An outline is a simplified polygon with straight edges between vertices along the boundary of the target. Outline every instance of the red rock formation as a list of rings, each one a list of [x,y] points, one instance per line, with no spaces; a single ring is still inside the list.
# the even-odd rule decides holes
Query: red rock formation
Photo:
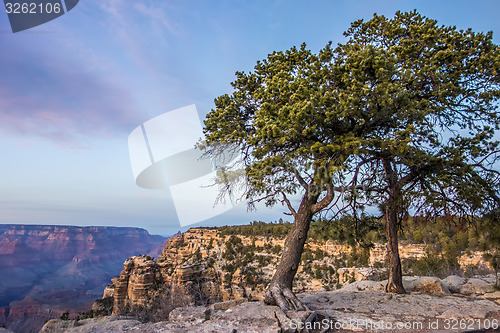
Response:
[[[2,279],[0,286],[0,306],[3,310],[0,314],[0,322],[10,327],[17,327],[23,323],[22,332],[37,331],[46,319],[58,318],[61,313],[67,310],[80,311],[89,310],[93,301],[101,296],[101,291],[120,270],[124,260],[130,256],[150,252],[166,239],[159,236],[151,236],[146,230],[137,228],[55,226],[16,225],[0,225],[0,275]]]

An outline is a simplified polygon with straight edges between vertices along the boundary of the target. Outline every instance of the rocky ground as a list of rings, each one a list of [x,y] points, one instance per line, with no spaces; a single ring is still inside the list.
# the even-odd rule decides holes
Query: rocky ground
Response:
[[[41,333],[78,332],[201,332],[260,332],[297,332],[307,328],[311,332],[464,332],[485,332],[494,331],[500,324],[500,293],[492,288],[492,277],[466,279],[455,275],[443,280],[431,277],[405,277],[405,287],[409,293],[405,295],[386,294],[382,290],[384,282],[368,281],[359,281],[335,291],[299,294],[299,298],[307,305],[310,311],[297,312],[291,311],[283,312],[278,307],[265,305],[261,302],[249,302],[243,299],[217,303],[207,307],[183,307],[172,310],[167,321],[155,323],[142,323],[132,318],[114,316],[74,321],[51,320],[42,329]]]

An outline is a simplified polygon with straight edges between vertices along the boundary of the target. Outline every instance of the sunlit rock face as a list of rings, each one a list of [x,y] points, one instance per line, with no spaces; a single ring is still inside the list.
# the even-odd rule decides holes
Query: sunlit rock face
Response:
[[[285,239],[271,235],[246,235],[225,232],[218,228],[193,228],[168,240],[158,260],[145,256],[135,256],[126,260],[122,271],[104,291],[103,298],[113,297],[113,315],[127,314],[132,308],[150,308],[155,306],[155,300],[163,299],[175,306],[198,305],[238,299],[263,300],[266,287],[273,275],[279,261]],[[367,262],[370,267],[348,267],[340,266],[338,258],[349,256],[352,251],[351,247],[328,241],[317,241],[309,240],[294,282],[294,291],[298,293],[334,290],[355,281],[383,280],[384,269],[375,267],[381,267],[386,258],[386,245],[376,244],[370,251]],[[448,287],[435,278],[421,278],[417,281],[405,281],[406,287],[412,290],[440,294],[449,294]],[[400,244],[400,258],[422,258],[425,254],[425,244]],[[474,258],[479,265],[488,265],[479,253]],[[383,290],[384,286],[378,281],[374,290]]]

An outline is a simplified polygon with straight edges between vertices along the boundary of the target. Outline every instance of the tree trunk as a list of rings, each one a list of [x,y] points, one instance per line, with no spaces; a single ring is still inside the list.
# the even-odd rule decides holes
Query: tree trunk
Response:
[[[293,225],[285,241],[282,255],[276,271],[266,291],[265,303],[271,305],[278,305],[283,311],[292,309],[297,310],[306,310],[307,308],[300,302],[292,291],[293,281],[298,268],[312,217],[313,217],[312,207],[316,200],[308,197],[306,192],[301,202],[299,209],[295,215]]]
[[[391,198],[387,204],[385,213],[386,223],[385,231],[387,240],[387,250],[389,258],[389,272],[388,283],[386,286],[386,292],[406,293],[402,281],[402,272],[400,256],[399,257],[398,238],[397,207],[394,198]]]

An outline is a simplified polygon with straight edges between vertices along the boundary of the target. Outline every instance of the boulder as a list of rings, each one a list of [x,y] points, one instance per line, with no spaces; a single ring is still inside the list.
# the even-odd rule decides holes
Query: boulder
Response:
[[[385,283],[376,281],[366,280],[360,280],[362,281],[357,281],[343,287],[342,290],[349,291],[366,291],[364,290],[373,291],[384,291],[385,289],[385,285],[387,282]]]
[[[407,278],[403,280],[403,284],[407,292],[419,292],[429,294],[450,294],[450,292],[446,286],[442,284],[441,280],[436,277],[417,277],[413,279]]]
[[[416,280],[420,277],[407,276],[403,276],[403,285],[404,289],[408,292],[413,292],[414,286],[416,282]],[[388,280],[383,280],[385,286],[388,282]]]
[[[403,286],[407,292],[418,292],[430,294],[450,294],[448,289],[441,281],[441,280],[435,277],[409,277],[405,276],[403,279]],[[367,280],[363,280],[361,281],[357,281],[346,286],[342,288],[342,290],[349,291],[384,291],[386,284],[389,282],[386,280],[380,282]]]
[[[312,311],[281,311],[279,307],[266,305],[262,302],[246,302],[226,309],[216,310],[209,307],[188,307],[172,310],[171,321],[144,324],[126,317],[109,317],[88,319],[73,323],[72,327],[67,326],[71,321],[53,321],[60,324],[59,330],[43,331],[43,333],[75,333],[80,332],[109,333],[113,332],[144,333],[170,332],[189,333],[211,333],[215,332],[228,333],[236,332],[259,333],[297,332],[300,325],[305,323],[320,324],[321,329],[325,328],[325,324],[341,326],[342,330],[332,325],[330,331],[338,332],[365,331],[387,333],[396,331],[385,329],[376,329],[381,323],[393,325],[412,323],[423,325],[412,330],[397,330],[401,332],[426,331],[429,323],[438,321],[441,329],[448,319],[474,319],[474,323],[500,319],[500,305],[486,299],[444,295],[439,296],[419,293],[407,294],[390,294],[378,291],[352,291],[342,289],[334,291],[300,294],[296,296]]]
[[[475,278],[471,278],[464,284],[460,287],[460,293],[466,295],[481,294],[490,293],[494,291],[493,286],[491,285],[487,282],[481,279]]]
[[[461,286],[465,284],[467,280],[466,278],[455,275],[452,275],[442,280],[442,284],[452,293],[459,293],[460,291]]]

